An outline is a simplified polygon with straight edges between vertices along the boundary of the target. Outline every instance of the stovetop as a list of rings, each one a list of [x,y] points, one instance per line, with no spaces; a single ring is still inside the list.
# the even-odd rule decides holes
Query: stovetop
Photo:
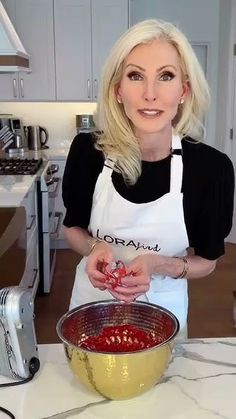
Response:
[[[37,172],[41,165],[42,165],[43,161],[40,157],[40,159],[13,159],[15,158],[4,159],[0,158],[0,175],[33,175]]]

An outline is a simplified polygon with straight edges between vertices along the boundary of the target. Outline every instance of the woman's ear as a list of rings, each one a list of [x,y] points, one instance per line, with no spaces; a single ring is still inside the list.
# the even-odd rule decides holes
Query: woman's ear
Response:
[[[185,81],[183,82],[182,83],[182,92],[180,100],[180,103],[184,103],[182,102],[185,101],[190,92],[191,89],[189,81]]]
[[[115,92],[116,98],[118,103],[122,103],[122,99],[120,93],[120,87],[118,84],[115,88]]]

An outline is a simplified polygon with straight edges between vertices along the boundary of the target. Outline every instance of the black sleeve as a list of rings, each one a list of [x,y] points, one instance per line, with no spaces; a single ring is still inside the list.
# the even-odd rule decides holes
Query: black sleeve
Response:
[[[202,193],[198,195],[201,201],[194,231],[191,244],[195,251],[195,254],[210,260],[215,260],[224,254],[224,240],[230,232],[232,225],[234,198],[234,171],[233,166],[229,158],[224,154],[216,150],[212,152],[212,148],[208,147],[206,151],[206,160],[202,162],[202,169],[198,169],[201,171]]]
[[[71,145],[67,159],[62,184],[62,196],[65,208],[66,208],[66,214],[63,223],[66,227],[71,227],[78,226],[82,228],[87,228],[89,224],[94,190],[97,178],[103,167],[103,156],[101,152],[95,149],[94,144],[94,137],[90,134],[81,133],[75,137]]]

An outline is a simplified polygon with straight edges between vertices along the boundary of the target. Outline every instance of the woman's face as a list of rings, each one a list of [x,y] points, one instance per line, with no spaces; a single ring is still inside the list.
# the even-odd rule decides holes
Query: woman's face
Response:
[[[170,134],[172,127],[172,121],[176,115],[181,99],[185,97],[188,91],[188,86],[186,82],[182,82],[180,63],[180,59],[175,47],[166,41],[160,40],[156,40],[148,44],[140,44],[133,49],[124,61],[123,74],[117,92],[117,99],[123,103],[125,113],[132,123],[134,127],[135,133],[139,138],[143,138],[148,134]]]

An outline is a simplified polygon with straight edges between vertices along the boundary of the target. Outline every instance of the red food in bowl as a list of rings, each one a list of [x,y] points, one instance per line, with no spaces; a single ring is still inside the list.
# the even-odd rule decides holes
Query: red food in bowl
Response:
[[[158,334],[153,331],[147,331],[133,324],[124,324],[112,326],[104,326],[97,335],[83,335],[81,338],[81,333],[77,324],[76,317],[75,315],[74,317],[67,320],[63,332],[65,338],[73,345],[89,350],[99,352],[113,352],[111,353],[133,352],[150,348],[158,345],[164,342],[173,332],[173,323],[167,316],[165,319],[162,333]]]

